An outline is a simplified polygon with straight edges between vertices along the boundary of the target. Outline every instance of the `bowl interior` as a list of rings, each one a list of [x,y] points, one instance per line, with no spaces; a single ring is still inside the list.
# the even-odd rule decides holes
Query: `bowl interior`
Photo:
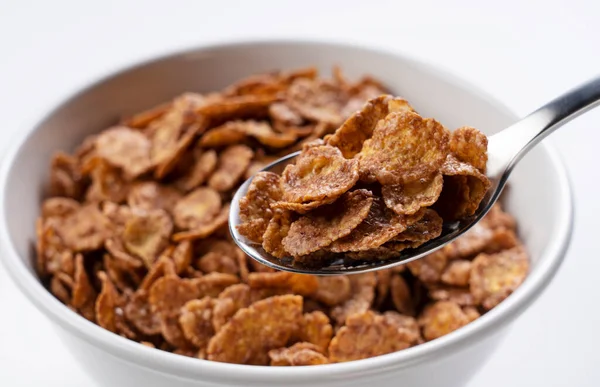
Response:
[[[405,97],[422,115],[434,117],[451,129],[466,125],[474,126],[490,135],[513,123],[516,117],[496,103],[438,71],[404,58],[383,52],[350,46],[313,43],[282,43],[236,44],[198,50],[171,56],[138,66],[101,81],[78,93],[37,121],[23,137],[18,149],[7,161],[3,203],[3,222],[11,243],[22,262],[35,277],[32,249],[35,238],[34,222],[39,212],[39,206],[46,190],[51,155],[58,150],[70,151],[86,136],[114,124],[122,116],[145,109],[169,99],[185,91],[206,92],[219,89],[245,76],[277,69],[288,69],[314,65],[327,74],[334,65],[339,65],[350,79],[369,73],[388,86],[395,94]],[[532,259],[532,275],[539,269],[544,259],[557,259],[545,253],[554,240],[564,238],[564,213],[555,210],[570,205],[561,187],[566,182],[554,168],[556,161],[546,147],[540,146],[527,155],[514,171],[505,199],[505,206],[518,220],[520,236],[524,241]]]

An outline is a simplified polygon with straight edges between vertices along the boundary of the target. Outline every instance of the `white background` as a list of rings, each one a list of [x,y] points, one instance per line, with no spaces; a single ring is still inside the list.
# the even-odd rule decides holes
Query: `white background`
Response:
[[[240,37],[287,37],[332,38],[391,47],[442,66],[488,90],[520,114],[525,114],[566,89],[600,72],[600,4],[597,0],[533,1],[363,1],[164,1],[20,1],[0,0],[0,145],[5,145],[29,113],[87,81],[130,62],[179,47]],[[597,252],[599,205],[598,160],[600,137],[600,114],[598,110],[576,120],[551,137],[568,165],[574,185],[577,212],[574,237],[568,257],[555,280],[539,301],[519,319],[498,352],[472,381],[469,386],[598,386],[600,382],[597,349],[600,345],[600,312],[599,301],[600,257]],[[49,322],[22,297],[0,267],[0,386],[86,386],[93,383],[79,368],[55,336]]]

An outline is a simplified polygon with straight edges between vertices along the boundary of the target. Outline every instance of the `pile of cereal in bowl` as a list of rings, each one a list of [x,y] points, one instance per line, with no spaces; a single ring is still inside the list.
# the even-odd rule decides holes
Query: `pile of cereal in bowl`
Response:
[[[482,222],[458,240],[424,258],[398,268],[364,274],[321,277],[274,271],[246,257],[232,242],[227,225],[230,199],[240,183],[280,156],[302,149],[319,149],[319,139],[326,138],[331,147],[337,140],[344,159],[350,156],[358,134],[336,137],[338,128],[348,126],[346,119],[378,99],[393,109],[405,103],[388,97],[384,87],[369,77],[351,83],[335,70],[333,79],[320,78],[313,68],[254,76],[211,94],[186,93],[167,103],[124,120],[86,140],[71,154],[59,152],[52,158],[49,197],[43,202],[37,226],[37,271],[52,293],[71,310],[112,332],[144,345],[186,356],[229,363],[282,366],[313,365],[357,360],[397,351],[435,339],[469,323],[504,300],[525,279],[529,267],[528,256],[517,237],[515,220],[496,205]],[[435,213],[444,214],[419,199],[417,206],[397,192],[387,197],[396,199],[395,204],[437,224]],[[257,235],[269,231],[282,235],[285,228],[272,226],[270,219],[255,222]],[[458,161],[467,156],[471,148],[459,146],[453,151]],[[365,197],[358,186],[348,203]],[[283,207],[268,210],[279,217]],[[381,210],[389,206],[382,194]],[[461,129],[466,138],[471,130]]]

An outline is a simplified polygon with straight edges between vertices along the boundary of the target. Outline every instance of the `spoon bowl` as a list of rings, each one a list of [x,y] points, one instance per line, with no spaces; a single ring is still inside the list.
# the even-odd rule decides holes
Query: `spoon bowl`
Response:
[[[280,270],[299,273],[323,275],[335,275],[367,272],[389,268],[407,263],[431,254],[462,235],[481,220],[489,211],[499,198],[514,167],[528,151],[538,144],[548,135],[569,121],[600,104],[600,76],[551,101],[513,125],[488,138],[488,153],[487,176],[492,184],[484,197],[474,215],[452,222],[444,222],[441,235],[417,247],[403,250],[397,256],[383,260],[360,260],[345,258],[321,262],[317,265],[311,262],[310,266],[296,261],[291,257],[277,258],[267,253],[260,244],[250,241],[238,232],[237,227],[241,222],[239,215],[239,200],[245,196],[252,181],[252,177],[241,185],[232,200],[229,221],[230,232],[237,245],[252,258],[267,266]],[[287,165],[293,162],[300,153],[299,151],[278,159],[261,170],[280,174]]]
[[[280,258],[275,257],[265,251],[260,244],[249,240],[238,231],[237,227],[241,222],[239,215],[239,201],[246,195],[253,178],[252,176],[242,184],[232,199],[229,221],[230,232],[235,242],[244,252],[264,265],[280,270],[305,274],[334,275],[367,272],[389,268],[416,260],[437,250],[464,233],[478,222],[489,211],[496,200],[491,195],[493,188],[488,191],[475,215],[452,222],[445,222],[440,236],[412,249],[405,249],[393,258],[382,260],[362,260],[343,258],[325,262],[322,266],[309,265],[295,261],[292,257]],[[281,158],[266,166],[261,170],[280,174],[286,166],[294,162],[301,151],[298,151]],[[496,182],[492,181],[492,188]]]
[[[281,259],[273,256],[265,251],[260,244],[249,240],[238,231],[237,227],[241,222],[239,215],[239,201],[246,195],[253,178],[252,176],[241,185],[232,199],[229,220],[230,233],[238,246],[247,254],[254,259],[267,266],[280,270],[306,274],[333,275],[368,272],[392,267],[418,259],[435,251],[464,233],[482,218],[492,206],[493,202],[485,209],[477,211],[476,215],[453,222],[444,222],[442,232],[439,237],[429,241],[418,247],[404,250],[393,258],[379,261],[342,258],[328,262],[321,266],[307,265],[301,262],[296,262],[291,256]],[[301,151],[298,151],[281,158],[266,166],[261,170],[280,174],[286,166],[294,162]],[[482,202],[491,202],[490,189]]]

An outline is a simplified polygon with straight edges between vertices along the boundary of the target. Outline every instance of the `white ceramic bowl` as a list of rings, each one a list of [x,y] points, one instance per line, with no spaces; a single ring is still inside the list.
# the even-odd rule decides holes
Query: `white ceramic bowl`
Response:
[[[519,289],[500,305],[476,321],[442,338],[399,352],[355,362],[309,367],[270,367],[237,365],[197,360],[146,347],[113,334],[75,314],[53,297],[39,282],[32,265],[32,246],[35,237],[34,223],[48,178],[48,167],[51,154],[58,150],[70,150],[86,136],[113,124],[118,117],[150,107],[185,91],[209,91],[219,89],[244,76],[279,68],[295,68],[314,64],[326,73],[337,63],[352,78],[369,72],[383,81],[396,94],[406,97],[421,114],[437,118],[450,129],[469,124],[491,135],[516,120],[516,116],[487,95],[467,84],[439,70],[399,55],[378,50],[334,43],[274,41],[234,43],[193,49],[146,62],[100,80],[51,107],[25,129],[4,160],[0,177],[0,242],[3,260],[12,278],[29,299],[55,324],[57,332],[74,356],[92,377],[107,386],[221,386],[225,385],[252,386],[343,386],[386,385],[446,387],[463,385],[489,357],[514,319],[532,303],[549,283],[564,257],[570,238],[573,214],[570,187],[566,172],[554,151],[544,144],[531,152],[514,171],[505,206],[518,220],[520,235],[525,242],[533,263],[531,273]]]

